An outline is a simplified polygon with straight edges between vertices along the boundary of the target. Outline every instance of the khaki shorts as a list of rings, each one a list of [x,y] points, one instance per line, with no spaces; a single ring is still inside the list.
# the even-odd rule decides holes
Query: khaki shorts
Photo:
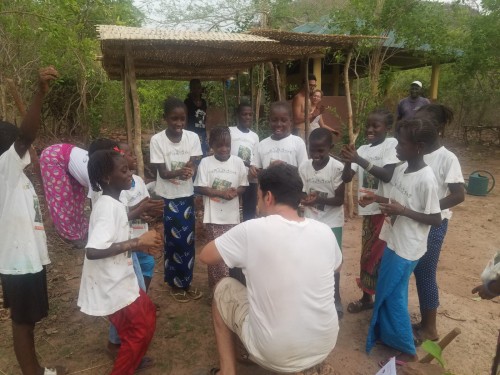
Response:
[[[221,280],[217,285],[214,292],[214,301],[219,312],[225,324],[244,342],[242,335],[243,329],[243,325],[248,315],[249,307],[246,287],[234,278],[226,277]]]

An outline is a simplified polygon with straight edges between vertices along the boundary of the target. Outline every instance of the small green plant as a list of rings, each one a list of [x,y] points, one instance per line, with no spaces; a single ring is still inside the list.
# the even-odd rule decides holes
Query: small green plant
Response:
[[[441,365],[441,367],[445,368],[445,364],[444,360],[442,356],[442,349],[437,343],[430,340],[425,340],[422,344],[422,349],[429,354],[435,358],[437,362]],[[450,371],[446,371],[446,375],[453,375]]]

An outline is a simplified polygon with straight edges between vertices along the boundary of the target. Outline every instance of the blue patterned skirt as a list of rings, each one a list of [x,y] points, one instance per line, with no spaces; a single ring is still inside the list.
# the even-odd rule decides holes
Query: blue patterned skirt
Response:
[[[194,196],[171,199],[164,199],[165,204],[164,209],[164,232],[165,236],[164,253],[164,279],[170,286],[185,289],[189,288],[193,277],[193,273],[195,258],[195,225]]]

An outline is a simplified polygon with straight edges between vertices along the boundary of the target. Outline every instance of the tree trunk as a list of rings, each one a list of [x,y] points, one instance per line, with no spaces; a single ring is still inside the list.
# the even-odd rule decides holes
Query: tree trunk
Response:
[[[129,52],[126,56],[126,70],[130,86],[130,91],[132,100],[133,108],[134,132],[134,149],[137,159],[137,174],[143,178],[144,178],[144,163],[142,151],[142,138],[141,123],[140,106],[139,99],[137,91],[137,86],[135,72],[134,62]]]
[[[346,60],[344,66],[344,83],[346,99],[347,107],[347,119],[349,142],[350,145],[354,145],[357,135],[354,130],[353,117],[352,105],[350,88],[349,73],[350,64],[352,57],[352,50],[350,50],[347,55]],[[351,180],[346,186],[346,201],[348,216],[349,218],[353,218],[354,213],[353,184]]]

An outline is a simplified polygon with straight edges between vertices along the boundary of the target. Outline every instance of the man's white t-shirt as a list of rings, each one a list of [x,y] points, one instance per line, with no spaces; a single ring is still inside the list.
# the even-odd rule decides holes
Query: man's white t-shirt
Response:
[[[321,198],[330,198],[335,197],[335,191],[343,182],[342,180],[343,164],[331,157],[326,166],[320,170],[316,171],[312,164],[312,160],[308,160],[299,167],[299,173],[304,184],[303,190],[307,195],[315,191]],[[305,217],[317,220],[327,225],[331,228],[339,227],[343,227],[344,223],[344,212],[343,205],[339,206],[321,205],[305,206],[304,211]]]
[[[259,139],[258,135],[254,132],[250,130],[247,132],[243,132],[236,126],[232,127],[229,127],[231,138],[231,154],[239,157],[246,163],[251,163],[253,155],[256,151],[257,146],[259,143]],[[255,184],[257,182],[256,178],[248,181]]]
[[[307,218],[300,222],[286,220],[277,214],[247,221],[233,228],[215,240],[216,248],[229,268],[241,267],[246,277],[249,306],[249,313],[242,327],[242,337],[249,352],[258,363],[267,368],[277,372],[291,372],[303,370],[323,361],[335,346],[339,328],[334,302],[334,270],[338,268],[342,261],[342,255],[334,235],[327,225]]]
[[[281,160],[293,166],[297,167],[308,159],[306,147],[304,141],[299,137],[291,134],[286,137],[279,140],[274,140],[270,137],[263,140],[258,144],[257,149],[253,157],[251,164],[259,168],[267,169],[272,161]]]
[[[375,146],[367,145],[360,146],[357,150],[358,155],[374,165],[378,167],[383,167],[390,164],[396,164],[400,162],[396,155],[396,147],[398,143],[395,138],[386,138],[383,142]],[[351,168],[353,171],[358,173],[358,199],[367,193],[361,191],[370,191],[381,196],[387,196],[390,189],[390,183],[385,183],[366,171],[356,163],[352,163]],[[362,216],[380,214],[380,208],[376,202],[365,207],[358,206],[358,215]]]
[[[119,199],[127,208],[134,206],[138,204],[144,199],[150,197],[147,187],[143,179],[139,176],[134,174],[133,177],[133,181],[131,189],[127,190],[122,190]],[[147,232],[149,228],[147,223],[143,219],[137,218],[139,219],[129,220],[131,234],[131,238],[136,238]]]
[[[439,199],[445,198],[449,193],[448,184],[460,183],[463,184],[464,180],[459,161],[455,154],[450,151],[443,146],[431,153],[424,155],[424,161],[433,171],[438,183],[438,195]],[[449,208],[441,211],[442,219],[451,219],[452,212]]]
[[[169,140],[165,131],[156,134],[151,138],[150,145],[150,162],[159,164],[164,163],[168,171],[172,171],[180,169],[194,156],[202,156],[200,140],[197,134],[191,131],[183,130],[180,142],[176,143]],[[172,199],[193,196],[193,182],[190,177],[186,180],[176,179],[162,179],[157,171],[157,180],[155,193],[167,199]]]
[[[13,145],[0,156],[0,179],[2,183],[0,190],[0,274],[9,274],[16,275],[37,273],[42,271],[43,266],[50,263],[47,248],[46,235],[44,230],[39,201],[32,183],[23,172],[24,168],[30,164],[31,160],[28,150],[21,159]]]
[[[137,278],[133,268],[131,252],[127,252],[118,255],[101,259],[90,260],[85,256],[78,300],[77,304],[83,313],[94,316],[107,316],[133,303],[139,297],[139,288]],[[129,240],[130,232],[126,209],[124,204],[107,195],[103,195],[97,201],[91,212],[87,248],[102,250],[108,249],[112,244]]]
[[[210,156],[203,159],[199,166],[196,179],[194,185],[196,186],[207,187],[219,190],[225,190],[231,188],[236,188],[249,185],[247,177],[247,170],[242,160],[238,156],[231,155],[228,160],[223,162],[216,159],[215,156]],[[237,224],[240,222],[239,201],[238,196],[231,200],[227,200],[216,197],[203,196],[204,210],[204,223],[219,224]]]
[[[415,172],[409,173],[404,173],[408,166],[407,162],[396,167],[391,182],[392,186],[389,193],[386,197],[397,202],[414,211],[427,214],[441,213],[439,202],[438,193],[438,185],[432,169],[427,166]],[[430,229],[430,225],[420,223],[405,216],[398,216],[386,218],[379,238],[387,242],[387,246],[398,254],[402,258],[413,261],[421,258],[427,252],[427,239]]]

